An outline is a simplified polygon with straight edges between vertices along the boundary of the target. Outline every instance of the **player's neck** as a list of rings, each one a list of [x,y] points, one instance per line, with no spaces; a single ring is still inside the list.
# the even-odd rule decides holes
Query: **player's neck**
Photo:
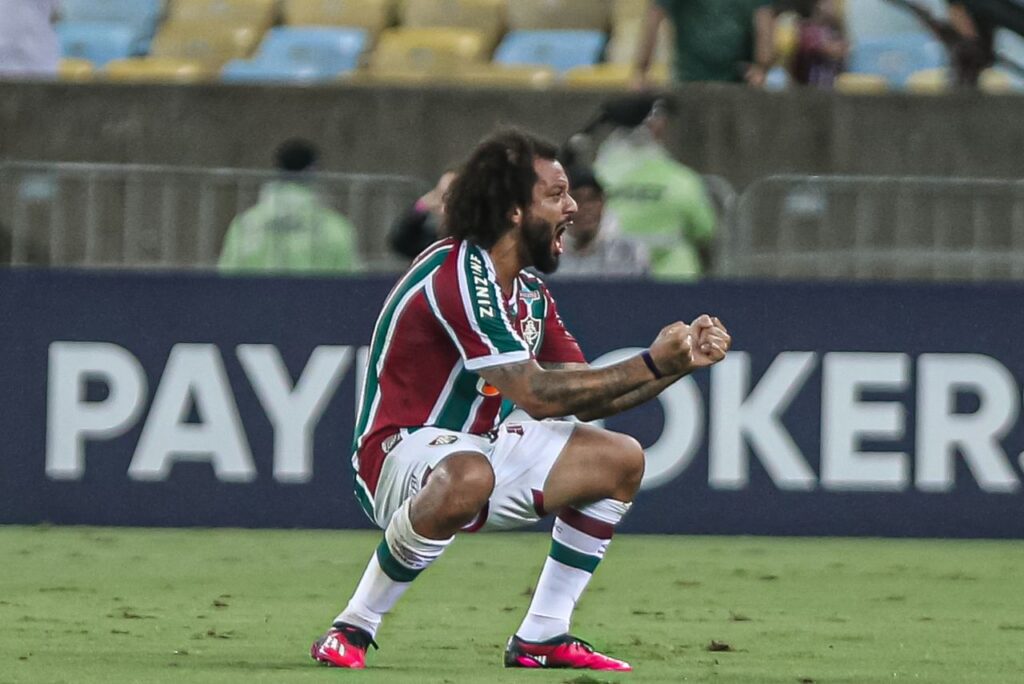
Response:
[[[520,272],[524,267],[518,242],[513,234],[516,231],[509,231],[493,246],[487,251],[493,263],[496,273],[498,282],[505,296],[509,297],[514,288],[514,283]]]

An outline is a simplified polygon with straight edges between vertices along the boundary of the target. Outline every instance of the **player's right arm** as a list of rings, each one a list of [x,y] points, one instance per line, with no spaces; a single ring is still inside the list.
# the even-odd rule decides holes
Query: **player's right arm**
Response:
[[[581,368],[546,370],[534,360],[488,367],[477,371],[481,376],[534,419],[586,414],[596,407],[608,405],[650,383],[653,373],[643,358],[638,355],[609,366],[598,368]],[[649,354],[659,373],[667,378],[688,373],[696,366],[691,347],[690,326],[679,321],[664,328],[649,349]]]

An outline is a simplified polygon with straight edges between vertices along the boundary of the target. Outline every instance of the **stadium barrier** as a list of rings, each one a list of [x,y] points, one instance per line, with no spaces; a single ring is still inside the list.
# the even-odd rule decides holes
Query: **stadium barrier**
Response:
[[[926,279],[987,281],[1024,278],[1024,181],[904,177],[779,175],[756,181],[745,189],[738,202],[733,225],[720,244],[717,275],[728,277],[772,277],[850,279]]]
[[[10,263],[61,266],[179,267],[208,268],[215,266],[228,227],[233,217],[255,204],[265,183],[283,178],[275,172],[231,169],[206,169],[139,165],[14,162],[0,165],[0,240],[7,239]],[[431,186],[424,181],[404,175],[315,173],[307,181],[325,203],[349,218],[359,229],[360,250],[372,270],[392,270],[402,265],[390,256],[386,238],[393,222]]]
[[[736,344],[727,361],[680,382],[649,404],[606,421],[608,427],[636,435],[648,452],[645,490],[623,528],[637,532],[741,534],[1023,537],[1021,386],[1024,381],[1024,354],[1012,331],[1024,328],[1023,287],[1015,284],[962,285],[717,282],[688,286],[638,282],[552,282],[562,314],[595,364],[637,352],[665,323],[709,311],[724,318]],[[0,381],[7,390],[0,400],[0,523],[279,527],[363,527],[369,524],[352,495],[349,460],[358,382],[374,319],[394,277],[319,279],[233,278],[198,272],[141,274],[127,272],[0,269]]]

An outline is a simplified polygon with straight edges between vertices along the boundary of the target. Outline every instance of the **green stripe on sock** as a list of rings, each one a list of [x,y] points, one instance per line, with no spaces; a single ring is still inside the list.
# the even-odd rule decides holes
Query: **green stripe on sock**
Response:
[[[397,561],[392,554],[388,546],[386,539],[383,539],[379,545],[376,552],[377,558],[380,565],[385,574],[395,581],[407,583],[412,581],[420,574],[421,570],[415,570],[408,568]]]
[[[570,548],[553,539],[549,556],[560,563],[591,573],[595,571],[601,559],[598,557],[585,554]]]

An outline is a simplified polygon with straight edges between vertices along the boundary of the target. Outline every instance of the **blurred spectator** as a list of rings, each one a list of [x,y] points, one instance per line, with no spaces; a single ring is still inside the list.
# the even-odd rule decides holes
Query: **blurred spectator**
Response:
[[[916,15],[946,47],[949,53],[956,85],[975,87],[982,72],[995,63],[996,57],[994,49],[995,32],[999,25],[997,18],[1005,12],[979,11],[993,3],[980,4],[949,0],[948,20],[944,21],[934,16],[930,10],[913,0],[888,0],[894,4],[905,7]],[[1021,12],[1010,7],[1010,11]]]
[[[849,47],[845,37],[841,9],[835,0],[799,0],[792,4],[799,17],[797,24],[797,45],[788,69],[793,81],[799,84],[823,88],[831,88],[839,74],[843,71]]]
[[[261,189],[258,203],[235,218],[228,229],[219,263],[220,269],[225,272],[262,271],[310,273],[321,272],[345,273],[363,270],[357,252],[356,232],[349,220],[322,202],[307,182],[318,158],[318,151],[312,143],[294,138],[282,144],[277,151],[277,165],[283,179],[265,184]]]
[[[579,205],[572,223],[567,230],[567,235],[557,272],[546,277],[558,276],[613,277],[638,277],[647,274],[649,265],[646,248],[636,241],[611,235],[611,213],[604,211],[605,197],[603,188],[590,169],[582,167],[568,167],[566,171],[569,179],[571,195]]]
[[[981,72],[995,63],[994,42],[995,31],[999,27],[991,18],[982,15],[963,2],[949,2],[949,23],[955,32],[956,38],[948,43],[957,85],[976,86]]]
[[[715,211],[699,174],[672,158],[662,144],[669,120],[669,104],[666,100],[646,95],[637,95],[607,103],[605,107],[606,120],[617,126],[599,148],[594,166],[596,174],[607,194],[607,205],[619,221],[622,235],[643,242],[650,252],[651,272],[656,278],[679,280],[695,280],[710,267],[710,243],[715,230]]]
[[[771,0],[649,0],[635,61],[632,83],[634,89],[644,89],[647,85],[647,75],[661,23],[667,18],[672,22],[675,34],[675,54],[674,77],[679,82],[698,81],[743,82],[761,88],[774,60],[774,13]]]
[[[60,47],[53,24],[58,8],[58,0],[0,0],[0,78],[21,77],[56,77],[60,56]]]
[[[428,246],[444,236],[444,200],[449,186],[456,176],[455,170],[449,169],[444,172],[434,188],[419,198],[410,210],[397,221],[392,228],[390,236],[390,244],[393,251],[409,259],[413,259]]]

